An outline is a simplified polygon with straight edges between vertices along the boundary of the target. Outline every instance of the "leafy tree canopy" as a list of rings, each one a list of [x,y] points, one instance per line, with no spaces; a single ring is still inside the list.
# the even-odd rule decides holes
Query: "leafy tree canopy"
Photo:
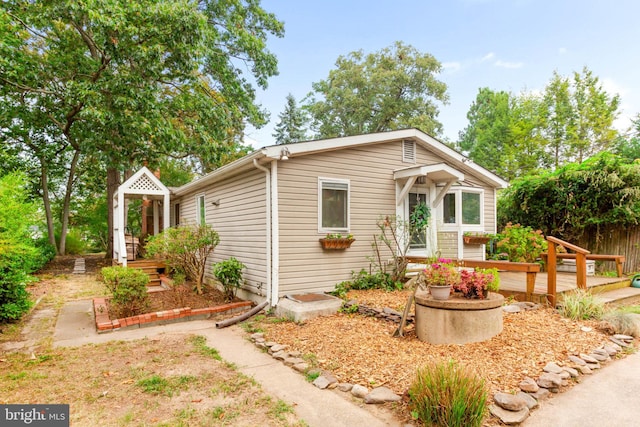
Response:
[[[6,0],[0,8],[0,137],[19,152],[40,164],[43,198],[47,204],[49,185],[57,179],[65,187],[62,226],[64,237],[71,199],[82,162],[90,156],[106,167],[123,170],[147,160],[152,164],[164,157],[193,155],[204,163],[207,171],[241,152],[237,141],[246,122],[259,127],[265,122],[265,114],[255,103],[253,83],[266,88],[268,78],[277,72],[275,56],[266,49],[267,35],[283,35],[283,24],[260,7],[259,0],[205,0],[197,2],[182,0],[142,0],[134,2],[123,0]],[[60,250],[64,252],[63,237]]]
[[[336,62],[336,68],[330,72],[328,78],[312,84],[313,90],[305,100],[304,108],[311,114],[312,127],[318,138],[345,136],[412,127],[417,127],[430,134],[438,136],[442,129],[442,125],[437,119],[439,112],[438,105],[448,103],[447,85],[436,78],[441,69],[441,63],[428,53],[422,53],[411,46],[397,41],[394,45],[366,55],[361,51],[352,52],[346,56],[340,56]]]
[[[553,172],[548,172],[535,176],[528,176],[514,180],[509,187],[501,193],[498,206],[499,222],[503,225],[509,222],[518,223],[540,229],[546,234],[554,235],[569,241],[580,239],[586,231],[602,225],[621,226],[640,225],[640,163],[635,161],[631,162],[611,153],[603,152],[581,163],[571,163]]]
[[[509,179],[528,174],[550,167],[557,168],[574,161],[580,162],[596,153],[612,147],[618,135],[612,123],[618,115],[619,97],[609,95],[602,87],[597,77],[585,67],[581,73],[576,72],[570,77],[562,77],[556,71],[542,94],[522,94],[517,96],[504,92],[496,92],[484,87],[480,90],[467,115],[470,124],[460,134],[458,147],[477,163]]]

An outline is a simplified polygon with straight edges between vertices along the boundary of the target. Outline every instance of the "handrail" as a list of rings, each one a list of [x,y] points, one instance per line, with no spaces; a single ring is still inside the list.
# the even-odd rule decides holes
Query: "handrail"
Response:
[[[559,245],[576,252],[576,282],[579,289],[586,290],[586,256],[590,251],[552,236],[547,236],[546,239],[549,242],[547,258],[547,300],[552,307],[556,306],[557,270],[557,254],[556,247]]]
[[[565,241],[552,236],[547,236],[546,239],[548,241],[564,247],[571,250],[575,251],[577,253],[590,254],[591,252],[590,251]]]

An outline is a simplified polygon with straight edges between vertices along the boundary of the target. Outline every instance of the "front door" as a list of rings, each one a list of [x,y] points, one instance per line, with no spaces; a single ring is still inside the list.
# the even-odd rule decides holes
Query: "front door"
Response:
[[[429,206],[428,191],[422,189],[409,192],[407,199],[405,216],[408,220],[410,231],[410,241],[408,254],[412,256],[428,256],[429,242],[429,227],[424,227],[419,214],[416,218],[416,213],[423,213],[424,205]]]

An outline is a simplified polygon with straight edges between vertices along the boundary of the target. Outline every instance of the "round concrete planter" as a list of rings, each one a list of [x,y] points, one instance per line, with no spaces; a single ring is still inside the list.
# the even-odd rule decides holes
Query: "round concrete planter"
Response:
[[[462,344],[485,341],[500,333],[503,328],[502,305],[505,299],[501,294],[489,292],[487,299],[469,299],[455,295],[446,300],[437,300],[426,292],[417,292],[415,296],[416,308],[415,319],[417,336],[419,340],[428,342],[432,344]]]

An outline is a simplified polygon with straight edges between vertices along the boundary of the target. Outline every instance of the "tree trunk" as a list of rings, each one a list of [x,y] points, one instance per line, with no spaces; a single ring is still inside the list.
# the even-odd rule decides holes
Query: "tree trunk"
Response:
[[[41,183],[43,203],[45,211],[45,215],[47,224],[48,240],[51,245],[56,248],[56,252],[60,253],[56,244],[54,226],[48,187],[48,178],[47,174],[48,172],[45,159],[39,158],[41,169]]]
[[[61,230],[59,246],[59,255],[65,255],[66,251],[66,237],[68,230],[70,211],[70,204],[75,178],[77,165],[80,157],[80,150],[75,149],[72,161],[70,167],[66,186],[61,222]]]
[[[116,168],[110,167],[107,170],[107,212],[108,210],[107,222],[108,226],[107,245],[105,259],[113,259],[113,253],[114,233],[113,229],[114,221],[114,202],[113,197],[120,183],[119,171]]]

